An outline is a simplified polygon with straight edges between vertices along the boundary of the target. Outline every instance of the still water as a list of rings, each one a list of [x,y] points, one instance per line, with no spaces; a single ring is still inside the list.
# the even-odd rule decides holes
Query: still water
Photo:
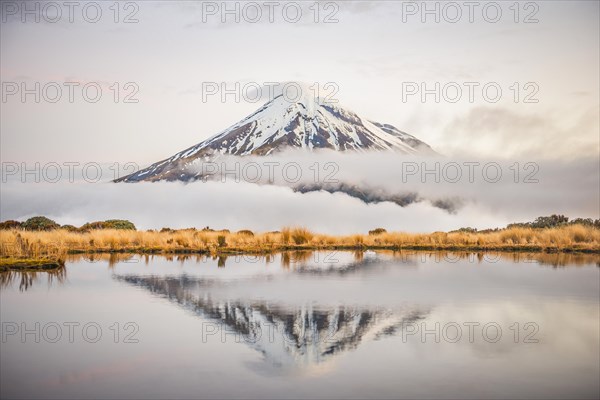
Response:
[[[214,258],[203,256],[78,256],[70,259],[63,270],[50,274],[0,274],[2,337],[0,353],[0,394],[2,398],[474,398],[600,398],[600,305],[600,259],[599,255],[391,252],[290,252],[265,257],[241,256]]]

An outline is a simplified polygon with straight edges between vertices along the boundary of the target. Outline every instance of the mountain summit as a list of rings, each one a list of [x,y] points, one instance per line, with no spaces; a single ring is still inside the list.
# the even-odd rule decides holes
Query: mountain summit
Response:
[[[116,182],[128,182],[170,180],[190,180],[196,178],[186,171],[193,162],[213,160],[220,155],[244,156],[249,155],[265,156],[275,152],[290,149],[305,149],[311,151],[315,149],[329,149],[339,151],[393,151],[403,154],[421,155],[428,154],[436,154],[430,146],[413,136],[399,130],[391,125],[370,121],[332,102],[306,95],[301,96],[296,100],[292,101],[281,94],[265,104],[255,112],[225,130],[202,142],[137,172],[116,180]]]

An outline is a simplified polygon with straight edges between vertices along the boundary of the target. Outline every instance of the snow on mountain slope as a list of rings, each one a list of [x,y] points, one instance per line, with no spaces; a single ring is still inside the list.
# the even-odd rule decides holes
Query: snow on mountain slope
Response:
[[[190,174],[187,168],[195,162],[212,160],[220,155],[231,155],[238,156],[255,155],[264,156],[283,150],[292,148],[305,149],[311,151],[315,149],[329,149],[339,151],[393,151],[403,154],[435,154],[431,147],[413,136],[399,130],[393,126],[370,121],[336,104],[308,95],[301,96],[296,101],[291,101],[283,95],[279,95],[239,122],[214,136],[171,157],[132,174],[116,180],[127,182],[167,180],[191,180],[199,177]]]

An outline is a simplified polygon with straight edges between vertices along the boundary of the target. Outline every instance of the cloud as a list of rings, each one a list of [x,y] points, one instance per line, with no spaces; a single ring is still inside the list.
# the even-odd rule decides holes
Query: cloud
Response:
[[[401,158],[394,154],[377,153],[347,154],[326,152],[285,154],[264,158],[248,157],[227,161],[227,169],[249,174],[248,164],[261,167],[261,163],[280,163],[274,168],[272,184],[266,184],[267,169],[257,184],[238,180],[230,173],[224,180],[185,183],[175,182],[141,183],[37,183],[3,182],[0,211],[2,219],[23,219],[36,215],[46,215],[63,224],[80,225],[88,221],[115,218],[129,219],[142,229],[167,227],[177,228],[206,226],[236,230],[245,228],[261,231],[277,230],[284,226],[305,226],[316,231],[334,234],[362,232],[378,227],[394,230],[421,232],[455,229],[466,226],[481,228],[504,226],[509,223],[531,220],[538,216],[558,213],[573,217],[600,217],[600,199],[597,189],[600,184],[599,161],[593,158],[570,161],[542,160],[525,166],[527,160],[494,161],[486,160],[433,158],[429,159]],[[323,182],[327,179],[351,184],[368,191],[389,195],[416,192],[421,200],[402,207],[392,202],[368,203],[346,194],[321,191],[302,193],[293,190],[294,185],[313,182]],[[458,206],[452,214],[434,205],[446,199],[458,199]],[[498,182],[490,182],[499,170],[502,175]],[[469,177],[468,165],[473,168],[472,181]],[[295,165],[284,174],[285,165]],[[459,169],[462,177],[456,182],[456,173]],[[515,169],[520,172],[515,183]]]
[[[460,116],[453,119],[446,127],[438,145],[455,154],[465,153],[487,155],[494,157],[523,157],[544,155],[548,157],[561,158],[597,157],[600,151],[600,145],[598,141],[598,131],[600,127],[600,116],[597,105],[584,111],[569,125],[562,128],[558,118],[562,118],[564,124],[564,115],[528,113],[520,113],[501,107],[477,107]]]

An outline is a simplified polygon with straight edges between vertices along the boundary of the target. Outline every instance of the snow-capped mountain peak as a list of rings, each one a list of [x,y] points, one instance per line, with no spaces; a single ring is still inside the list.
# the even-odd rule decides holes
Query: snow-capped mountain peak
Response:
[[[297,95],[279,94],[256,111],[223,131],[205,140],[166,159],[118,180],[127,182],[189,179],[184,170],[198,159],[208,160],[220,155],[246,156],[251,155],[265,156],[275,152],[292,148],[311,150],[320,149],[329,149],[337,151],[393,151],[403,154],[436,154],[429,146],[415,137],[399,130],[393,126],[370,121],[336,103],[314,96],[312,91],[304,90]]]

